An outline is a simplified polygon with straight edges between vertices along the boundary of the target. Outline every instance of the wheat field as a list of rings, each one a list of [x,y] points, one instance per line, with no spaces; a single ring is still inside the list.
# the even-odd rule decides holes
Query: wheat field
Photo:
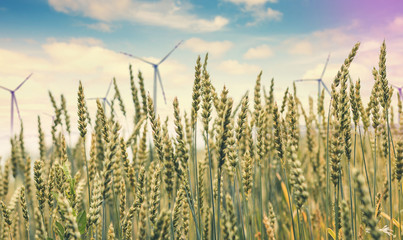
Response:
[[[181,109],[178,99],[174,99],[172,118],[161,119],[155,110],[152,98],[147,93],[141,71],[136,78],[129,66],[132,99],[122,99],[118,84],[114,81],[115,94],[110,107],[97,99],[96,116],[90,116],[84,88],[79,82],[77,100],[77,113],[68,112],[63,94],[60,103],[49,93],[55,116],[51,129],[44,129],[38,116],[38,142],[39,156],[34,156],[25,150],[23,129],[10,140],[12,150],[9,155],[1,157],[0,185],[0,239],[93,239],[97,240],[160,239],[240,239],[402,239],[401,205],[403,165],[403,117],[395,121],[393,107],[397,105],[398,116],[402,113],[401,97],[394,93],[388,82],[386,72],[386,44],[381,44],[378,65],[373,70],[372,92],[369,101],[363,101],[360,94],[361,82],[350,78],[349,67],[360,48],[358,42],[352,49],[332,82],[330,101],[326,102],[324,90],[315,97],[310,97],[308,106],[301,105],[295,85],[286,91],[279,102],[274,99],[274,80],[265,88],[261,83],[262,73],[258,74],[251,96],[247,92],[240,101],[235,103],[228,88],[215,89],[208,71],[208,55],[196,60],[191,110]],[[132,102],[135,111],[134,119],[129,120],[133,131],[124,133],[116,112],[126,116],[127,102]],[[70,114],[78,114],[79,141],[72,144],[66,140],[72,132]],[[52,142],[45,142],[45,133],[52,135]],[[198,148],[198,139],[203,139],[202,149]],[[169,122],[175,126],[174,132],[169,130]]]

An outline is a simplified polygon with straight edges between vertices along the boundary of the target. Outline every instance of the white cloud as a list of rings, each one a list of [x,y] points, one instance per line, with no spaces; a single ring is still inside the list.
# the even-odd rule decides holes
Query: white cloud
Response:
[[[265,20],[272,21],[279,21],[283,18],[283,13],[277,10],[275,10],[269,7],[266,8],[266,4],[269,3],[277,3],[277,0],[223,0],[229,2],[230,2],[239,6],[243,12],[249,13],[254,20],[254,21],[247,23],[248,26],[256,25],[258,23]]]
[[[254,19],[254,21],[247,23],[247,26],[252,26],[266,20],[269,21],[281,21],[283,16],[283,13],[277,10],[275,10],[271,8],[270,7],[266,9],[262,6],[251,6],[245,8],[244,11],[249,12]]]
[[[150,25],[166,27],[194,32],[210,32],[219,30],[228,24],[228,20],[221,16],[216,16],[212,19],[206,19],[200,18],[188,11],[194,6],[188,3],[179,3],[173,0],[161,0],[152,2],[137,0],[117,0],[113,1],[105,0],[48,0],[49,4],[57,11],[69,14],[80,14],[103,22],[122,21],[130,21]]]
[[[360,48],[361,53],[363,51],[373,51],[379,49],[379,42],[378,42],[374,40],[368,40],[370,41],[366,41],[362,43],[361,42]]]
[[[261,46],[256,46],[258,47],[248,49],[248,51],[244,54],[244,58],[247,59],[264,59],[272,56],[273,55],[273,51],[272,50],[269,46],[265,45],[259,45]]]
[[[196,53],[204,53],[208,52],[211,56],[219,56],[226,52],[233,47],[233,43],[229,41],[215,41],[209,42],[199,38],[190,38],[184,42],[183,47],[184,48],[190,49],[192,51]]]
[[[258,74],[260,70],[261,69],[257,66],[244,63],[240,63],[236,60],[228,60],[224,61],[218,65],[218,69],[228,74],[234,75],[253,74]]]
[[[279,21],[282,19],[283,13],[282,13],[279,11],[275,10],[271,8],[268,8],[266,12],[266,18],[270,20],[274,20]]]
[[[289,52],[290,54],[301,55],[308,55],[312,54],[313,48],[311,43],[307,41],[296,42],[293,46],[290,47]]]
[[[397,16],[389,25],[388,27],[390,30],[392,32],[396,34],[403,33],[403,16]]]
[[[315,38],[319,41],[321,41],[324,43],[329,42],[327,43],[334,44],[343,44],[343,45],[354,39],[354,41],[358,41],[360,39],[356,36],[353,36],[353,34],[349,33],[350,27],[353,27],[351,26],[345,26],[347,27],[329,29],[325,29],[320,31],[316,31],[311,34],[311,37]]]
[[[322,64],[318,64],[314,67],[306,71],[303,76],[302,79],[316,79],[320,77],[323,71],[325,63],[320,63]],[[337,72],[338,68],[337,70],[338,66],[335,64],[327,66],[325,73],[327,77],[328,76],[328,72],[329,73]]]
[[[91,29],[92,29],[103,32],[112,32],[112,26],[109,24],[101,22],[97,22],[99,23],[89,24],[83,24],[87,27]]]
[[[399,16],[395,18],[393,22],[394,25],[397,25],[403,27],[403,16]]]
[[[67,42],[78,45],[91,46],[103,46],[103,42],[102,41],[98,39],[92,38],[88,37],[90,38],[72,38]],[[60,42],[55,39],[48,39],[48,43],[55,43]]]

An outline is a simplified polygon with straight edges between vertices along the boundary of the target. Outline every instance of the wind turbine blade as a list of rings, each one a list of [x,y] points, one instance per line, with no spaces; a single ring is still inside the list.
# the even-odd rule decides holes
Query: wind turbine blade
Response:
[[[156,70],[158,78],[162,92],[165,103],[166,105],[167,103],[166,97],[162,82],[161,76],[159,71],[158,68]]]
[[[321,79],[297,79],[299,80],[294,80],[294,82],[298,82],[313,81],[318,81]]]
[[[331,94],[329,90],[322,80],[320,80],[321,83],[324,88],[328,93],[330,96]]]
[[[183,40],[179,42],[164,58],[160,59],[162,60],[156,65],[158,65],[165,61],[171,54],[174,50],[176,50],[183,41]]]
[[[106,93],[105,98],[107,97],[110,91],[112,84],[113,80],[112,79],[109,85],[108,89]]]
[[[17,91],[27,80],[31,77],[33,73],[31,73],[21,84],[17,86],[17,88],[13,91]]]
[[[49,114],[45,112],[43,112],[41,113],[50,117],[54,117],[54,115]]]
[[[21,123],[21,117],[18,105],[17,100],[17,99],[14,94],[14,102],[16,107],[17,113],[20,121]]]
[[[110,107],[111,107],[111,103],[108,101],[110,100],[104,99],[104,103],[105,101],[109,106]]]
[[[330,58],[330,52],[329,54],[325,64],[324,68],[321,75],[320,79],[322,79],[324,75],[326,69]]]
[[[151,65],[155,65],[155,64],[139,57],[132,55],[128,53],[122,52],[120,52],[120,53],[125,55],[139,60],[149,64]]]
[[[403,86],[401,87],[399,87],[393,84],[390,84],[391,86],[397,89],[402,89],[403,87]]]
[[[0,88],[1,88],[8,91],[12,92],[12,90],[2,86],[0,86]]]
[[[87,98],[87,100],[96,100],[101,98],[97,98],[93,97],[94,98]]]

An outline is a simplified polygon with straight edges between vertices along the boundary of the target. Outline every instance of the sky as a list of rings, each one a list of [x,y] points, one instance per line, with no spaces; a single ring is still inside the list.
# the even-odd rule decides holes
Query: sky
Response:
[[[76,130],[77,93],[78,81],[82,81],[86,97],[103,97],[111,80],[115,77],[129,113],[133,114],[133,105],[131,100],[128,65],[132,64],[135,73],[141,71],[145,78],[146,90],[153,94],[153,67],[119,52],[126,52],[152,62],[158,62],[179,42],[184,41],[159,67],[167,100],[165,104],[158,86],[157,112],[163,117],[172,114],[172,100],[178,96],[180,105],[189,112],[195,65],[197,56],[209,53],[208,69],[213,83],[220,92],[225,84],[236,103],[245,92],[253,89],[256,76],[263,70],[262,83],[268,88],[271,78],[275,79],[275,98],[280,101],[286,88],[291,87],[294,79],[319,78],[330,53],[329,63],[323,78],[325,84],[329,87],[344,59],[356,42],[361,42],[361,46],[350,72],[354,82],[360,77],[364,102],[368,99],[373,83],[372,68],[377,66],[381,43],[385,40],[387,48],[387,74],[389,82],[403,86],[403,2],[399,0],[340,0],[336,1],[326,0],[148,0],[0,0],[0,86],[13,89],[31,73],[32,77],[15,93],[24,125],[24,132],[29,151],[37,152],[37,115],[41,117],[45,130],[49,133],[53,111],[48,94],[50,90],[60,105],[60,94],[65,95],[73,126]],[[10,93],[0,89],[0,156],[8,156],[10,147]],[[317,97],[317,86],[312,83],[298,84],[298,95],[305,104],[310,96]],[[19,119],[14,115],[15,133],[19,130]],[[95,102],[88,100],[90,111],[96,108]],[[122,125],[130,129],[131,117]],[[79,132],[73,129],[73,140]],[[46,139],[50,144],[50,135]]]

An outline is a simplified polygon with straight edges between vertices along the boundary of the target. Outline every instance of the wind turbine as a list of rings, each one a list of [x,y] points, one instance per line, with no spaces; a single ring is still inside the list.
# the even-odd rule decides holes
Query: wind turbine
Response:
[[[318,84],[318,97],[320,97],[321,93],[321,85],[323,86],[326,91],[327,91],[330,96],[331,94],[329,90],[323,81],[323,77],[329,61],[330,55],[330,53],[327,58],[326,62],[321,74],[320,78],[316,79],[304,79],[294,80],[294,82],[309,82],[316,81]]]
[[[94,100],[101,99],[103,102],[103,107],[105,110],[105,103],[109,105],[110,107],[111,105],[108,99],[107,98],[108,95],[110,91],[112,84],[113,80],[111,80],[108,88],[106,93],[104,97],[100,98],[88,98],[88,100]]]
[[[154,112],[156,112],[157,104],[157,78],[158,78],[162,92],[165,103],[166,104],[167,103],[165,94],[162,82],[160,73],[158,68],[160,64],[164,62],[170,55],[174,50],[176,50],[183,41],[180,41],[170,52],[157,63],[153,63],[151,62],[141,58],[127,53],[121,52],[123,54],[130,57],[137,59],[146,63],[152,65],[152,66],[154,70],[154,77],[153,96],[154,108]]]
[[[17,100],[15,94],[16,91],[20,89],[23,84],[31,77],[33,73],[30,74],[30,75],[13,90],[10,89],[5,87],[1,86],[0,87],[1,88],[5,90],[10,92],[11,96],[11,117],[10,115],[11,121],[10,119],[11,123],[11,135],[13,134],[13,130],[14,114],[14,105],[15,105],[18,115],[20,122],[21,120],[20,112],[19,110]]]
[[[393,84],[391,84],[391,86],[397,89],[399,93],[401,101],[402,99],[403,101],[403,96],[402,92],[403,86],[401,86],[399,87]]]

